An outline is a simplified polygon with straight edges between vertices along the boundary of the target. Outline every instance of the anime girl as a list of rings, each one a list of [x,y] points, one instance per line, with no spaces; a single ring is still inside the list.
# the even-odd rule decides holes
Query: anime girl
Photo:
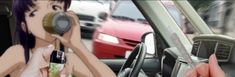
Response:
[[[81,76],[84,77],[115,77],[115,74],[104,64],[98,60],[95,56],[88,52],[88,50],[84,45],[81,40],[80,33],[80,27],[79,25],[77,16],[71,11],[67,11],[70,5],[71,1],[72,0],[14,0],[13,7],[14,14],[16,17],[16,26],[17,30],[16,31],[19,36],[20,40],[20,44],[12,46],[6,50],[4,54],[0,57],[0,76],[2,77],[8,74],[12,77],[18,77],[22,70],[26,68],[30,63],[28,64],[29,61],[34,60],[30,58],[38,54],[38,53],[35,52],[48,52],[44,50],[49,47],[47,46],[55,43],[55,39],[59,39],[64,45],[72,50],[71,52],[67,52],[66,55],[67,59],[66,66],[67,64],[66,69],[71,73],[77,77]],[[63,36],[53,35],[47,32],[43,29],[42,22],[43,18],[46,14],[52,12],[65,12],[72,20],[72,27],[69,32],[65,33]],[[41,63],[43,64],[37,66],[43,69],[44,68],[48,67],[48,60],[44,60],[46,61]]]

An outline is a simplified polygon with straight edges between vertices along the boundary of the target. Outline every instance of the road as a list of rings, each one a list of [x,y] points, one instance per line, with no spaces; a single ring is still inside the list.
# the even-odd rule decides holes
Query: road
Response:
[[[89,50],[90,51],[92,51],[92,40],[90,39],[82,39],[82,40],[86,46]]]

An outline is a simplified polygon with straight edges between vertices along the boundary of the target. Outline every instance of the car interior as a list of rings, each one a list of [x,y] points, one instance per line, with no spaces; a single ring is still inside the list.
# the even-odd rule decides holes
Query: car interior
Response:
[[[2,55],[7,48],[11,46],[13,42],[12,41],[12,34],[13,34],[11,29],[10,26],[10,25],[14,25],[10,23],[14,22],[13,19],[13,17],[11,15],[11,1],[0,1],[0,22],[1,20],[0,24],[2,27],[0,31],[1,31],[0,34],[5,37],[1,37],[0,39],[1,39],[0,43],[1,41],[0,47],[1,45],[0,52],[1,50],[0,55]]]
[[[12,17],[11,8],[12,1],[5,1],[1,0],[0,3],[0,22],[1,20],[0,25],[3,27],[0,30],[0,35],[4,36],[5,37],[1,37],[0,40],[1,44],[0,45],[1,46],[0,51],[0,55],[2,55],[6,49],[13,45],[14,42],[12,37],[14,37],[14,29],[16,29],[12,27],[14,27],[14,23],[15,21],[13,15]],[[5,77],[10,77],[9,75]]]
[[[154,36],[154,33],[150,32],[146,33],[142,36],[142,38],[141,43],[136,46],[133,50],[133,51],[129,56],[127,59],[101,59],[101,61],[108,65],[118,76],[119,77],[153,77],[157,76],[157,74],[161,72],[160,63],[160,58],[156,57],[151,57],[147,58],[144,56],[148,55],[149,50],[148,49],[147,47],[151,45],[151,44],[147,44],[146,45],[147,41],[151,41],[151,42],[155,41],[154,37],[146,37],[149,36]],[[152,39],[152,40],[149,39],[153,38]],[[136,72],[137,70],[138,72],[138,73]],[[151,43],[153,44],[155,43]]]
[[[130,59],[128,59],[128,61],[133,61],[131,62],[132,63],[126,62],[126,59],[101,59],[101,61],[108,65],[117,75],[120,73],[120,77],[125,77],[129,75],[129,76],[134,74],[135,76],[139,74],[137,73],[141,70],[144,74],[143,76],[148,77],[154,77],[156,73],[157,73],[160,71],[160,67],[159,62],[160,59],[156,58],[150,58],[144,59],[146,52],[146,48],[145,44],[142,43],[138,45],[134,51],[136,51],[136,53],[133,53],[133,57],[130,57]],[[15,38],[15,20],[13,15],[12,17],[12,9],[11,11],[12,2],[11,0],[9,1],[5,1],[1,0],[0,3],[0,21],[1,19],[0,25],[2,25],[2,27],[0,29],[0,34],[5,37],[1,37],[0,39],[1,39],[0,43],[1,41],[0,47],[1,45],[0,51],[1,49],[0,55],[2,55],[7,48],[20,41],[17,41],[18,38]],[[124,72],[124,73],[126,72],[125,68],[129,68],[130,67],[135,67],[135,70],[130,71],[133,73],[129,74],[131,72],[121,75],[122,72],[118,72],[122,69]],[[138,54],[140,58],[138,58],[137,62],[134,60],[137,55]],[[10,77],[9,75],[5,77]],[[142,51],[144,52],[139,52]],[[122,64],[124,64],[125,62],[125,65]],[[141,55],[143,56],[140,56]],[[150,64],[152,65],[149,65]],[[136,69],[137,68],[139,69]]]
[[[182,71],[181,69],[188,65],[187,61],[184,60],[178,52],[181,52],[175,47],[170,47],[166,41],[163,37],[161,33],[157,30],[155,25],[152,20],[148,17],[146,12],[143,12],[143,8],[139,7],[138,3],[134,1],[134,2],[140,10],[144,15],[148,21],[152,28],[154,28],[154,32],[150,32],[146,33],[142,36],[141,43],[135,46],[135,48],[131,51],[133,51],[127,59],[123,58],[124,59],[100,59],[101,61],[107,65],[115,72],[118,77],[182,77]],[[235,57],[232,55],[235,55],[235,48],[234,50],[235,44],[235,39],[227,36],[210,34],[208,35],[200,35],[193,38],[193,44],[192,51],[191,53],[193,57],[197,57],[192,59],[196,62],[203,62],[207,63],[208,59],[211,54],[215,53],[218,59],[219,64],[226,73],[227,77],[234,77],[235,75],[235,67],[234,65],[235,61]],[[5,36],[0,38],[0,55],[2,55],[6,49],[15,43],[17,43],[17,39],[14,32],[15,32],[15,23],[14,16],[12,16],[11,9],[12,0],[6,1],[0,0],[0,24],[1,26],[0,31],[0,35]],[[153,54],[149,54],[148,45],[153,45],[155,49]],[[147,41],[150,41],[154,44],[147,44]],[[151,57],[147,57],[145,56],[151,55]],[[149,36],[154,36],[152,37],[147,37]]]

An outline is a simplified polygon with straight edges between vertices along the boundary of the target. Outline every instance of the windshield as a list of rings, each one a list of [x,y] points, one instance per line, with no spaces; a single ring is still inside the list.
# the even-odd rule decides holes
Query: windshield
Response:
[[[173,1],[163,0],[165,1],[160,1],[162,2],[164,6],[175,21],[178,26],[184,33],[190,42],[193,43],[193,40],[192,40],[194,36],[198,35],[199,32],[196,31],[193,27],[193,26],[188,20],[182,12],[177,7]]]
[[[195,10],[201,17],[205,22],[210,29],[215,33],[213,34],[220,34],[229,36],[234,37],[235,37],[235,28],[234,24],[235,14],[235,5],[234,3],[235,1],[227,1],[205,0],[208,2],[198,1],[189,0],[189,2],[193,7]],[[186,19],[182,12],[182,14],[181,14],[183,18],[182,19],[178,19],[179,16],[173,16],[178,14],[177,11],[171,12],[171,8],[167,7],[167,3],[173,5],[175,8],[174,2],[170,1],[163,1],[163,3],[164,5],[173,17],[176,22],[177,22],[177,20],[183,21],[179,26],[191,42],[193,42],[192,40],[195,36],[200,34],[200,32],[195,29],[194,28],[192,24]],[[176,9],[178,10],[180,9],[174,8],[172,9]],[[177,24],[179,25],[178,22]]]
[[[145,19],[141,13],[134,4],[130,1],[123,1],[119,2],[119,3],[116,7],[112,13],[112,17],[117,18],[123,18],[129,20],[135,21],[136,20],[145,20]]]
[[[182,23],[183,23],[182,16],[178,9],[173,5],[175,4],[167,4],[167,2],[162,2],[164,3],[166,8],[167,8],[168,11],[175,20],[177,24],[181,27]]]
[[[232,1],[228,0],[223,0],[225,1],[221,0],[223,1],[211,1],[206,5],[210,5],[208,6],[199,8],[197,11],[201,14],[200,15],[204,20],[210,28],[215,34],[220,34],[230,36],[234,38],[235,36],[235,30],[234,30],[235,28],[234,23],[235,25],[234,21],[235,15],[234,17],[235,13],[235,5],[234,3],[235,1],[231,0]]]

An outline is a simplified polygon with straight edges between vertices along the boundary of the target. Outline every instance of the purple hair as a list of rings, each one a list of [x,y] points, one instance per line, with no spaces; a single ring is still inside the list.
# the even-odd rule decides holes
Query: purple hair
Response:
[[[19,35],[20,44],[23,46],[24,50],[25,59],[26,63],[28,62],[30,54],[28,53],[30,53],[29,50],[35,46],[35,36],[31,34],[28,33],[28,28],[26,23],[27,21],[25,19],[25,12],[30,11],[30,9],[28,8],[33,7],[36,5],[32,2],[35,0],[14,0],[13,5],[13,14],[15,15],[16,19],[16,34]],[[56,1],[63,2],[65,3],[64,7],[64,11],[66,11],[69,7],[71,3],[71,0],[50,0],[52,1]],[[22,24],[23,22],[26,26],[26,31],[23,31],[22,26],[21,28]]]

